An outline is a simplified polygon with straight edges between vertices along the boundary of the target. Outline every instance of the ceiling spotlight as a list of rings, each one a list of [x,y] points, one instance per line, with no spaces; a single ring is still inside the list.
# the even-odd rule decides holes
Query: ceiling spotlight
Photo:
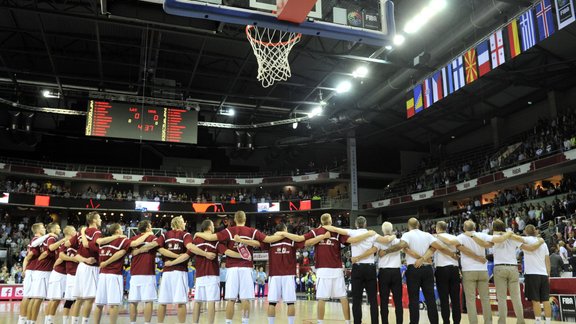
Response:
[[[316,106],[318,107],[314,107],[308,114],[308,117],[311,118],[312,118],[321,114],[322,112],[322,107],[320,106]],[[293,123],[293,128],[295,129],[294,125]],[[297,124],[296,122],[295,124]]]
[[[46,98],[60,98],[60,93],[56,91],[47,90],[43,90],[42,93],[43,97]]]
[[[367,76],[368,72],[369,72],[367,67],[365,66],[361,66],[354,70],[352,74],[354,78],[363,78]]]
[[[436,8],[439,11],[443,9],[447,6],[447,1],[445,0],[432,0],[429,6],[432,7]]]
[[[393,41],[396,46],[401,46],[405,41],[405,37],[403,35],[399,34],[398,34],[394,37]]]
[[[352,84],[348,81],[342,81],[341,83],[337,85],[336,90],[337,93],[344,93],[350,91],[352,87]]]
[[[297,129],[298,125],[298,122],[294,122],[292,125],[292,127],[294,130]]]
[[[385,46],[385,49],[389,51],[393,49],[394,48],[390,45],[386,45],[388,46]]]
[[[230,116],[231,117],[235,115],[235,110],[232,108],[223,107],[221,108],[220,109],[218,113],[221,115],[228,116]]]
[[[327,102],[323,100],[321,100],[319,104],[322,106],[326,106],[327,104]]]

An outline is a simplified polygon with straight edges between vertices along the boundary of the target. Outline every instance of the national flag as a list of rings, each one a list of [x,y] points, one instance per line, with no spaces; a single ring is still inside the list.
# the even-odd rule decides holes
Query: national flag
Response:
[[[492,65],[492,70],[499,66],[505,62],[505,55],[503,38],[502,34],[502,30],[500,29],[490,36],[491,59]]]
[[[465,85],[465,76],[464,69],[463,58],[464,57],[460,56],[453,61],[452,62],[452,69],[453,77],[454,91],[456,91],[464,87]]]
[[[521,38],[522,51],[526,51],[532,47],[536,44],[536,40],[534,24],[534,19],[531,10],[528,10],[519,17],[519,21]]]
[[[443,80],[444,80],[441,72],[439,71],[433,75],[431,79],[432,87],[432,91],[433,103],[435,103],[442,99],[443,99]]]
[[[477,65],[476,50],[475,48],[471,48],[465,53],[464,57],[465,65],[466,79],[466,83],[469,84],[473,82],[478,79],[478,72]]]
[[[490,56],[488,44],[488,41],[482,41],[477,47],[478,58],[479,76],[481,77],[491,71],[490,60]]]
[[[554,24],[551,5],[550,0],[543,0],[538,2],[534,9],[535,10],[538,27],[539,37],[539,41],[542,41],[547,38],[555,32]]]
[[[413,97],[409,99],[408,99],[406,103],[407,114],[407,118],[410,118],[414,116],[415,114],[414,102],[414,98]]]
[[[453,79],[452,66],[453,65],[449,64],[448,65],[443,68],[442,67],[443,88],[444,97],[446,97],[454,92],[454,86]]]
[[[506,28],[507,32],[508,44],[508,52],[510,56],[508,57],[513,58],[514,58],[521,53],[521,49],[519,37],[518,24],[516,19],[513,19],[510,23]]]
[[[429,108],[432,105],[433,101],[432,103],[431,79],[425,79],[423,83],[423,91],[424,107],[425,109]]]
[[[422,86],[423,85],[419,84],[414,87],[414,98],[415,106],[414,104],[415,109],[415,113],[418,113],[422,111],[423,109],[423,99]]]

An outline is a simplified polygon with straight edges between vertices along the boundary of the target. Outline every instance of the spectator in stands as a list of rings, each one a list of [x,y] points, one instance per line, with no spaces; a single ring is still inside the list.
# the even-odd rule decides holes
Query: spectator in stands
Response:
[[[551,269],[550,276],[553,277],[561,277],[561,275],[564,264],[561,256],[559,255],[558,250],[556,247],[552,247],[551,250],[550,259]]]
[[[3,265],[0,272],[0,284],[4,284],[8,283],[8,282],[10,278],[10,274],[6,265]]]
[[[574,234],[574,233],[576,229],[572,224],[572,222],[570,219],[566,221],[566,225],[564,229],[564,239],[568,239],[570,233]]]
[[[568,250],[566,249],[566,245],[564,241],[560,241],[558,244],[559,248],[559,253],[562,259],[563,263],[563,270],[566,271],[568,270],[569,263],[569,259]]]

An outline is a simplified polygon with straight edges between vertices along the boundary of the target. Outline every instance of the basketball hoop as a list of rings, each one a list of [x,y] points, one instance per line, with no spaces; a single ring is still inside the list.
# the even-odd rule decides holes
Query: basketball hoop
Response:
[[[302,34],[293,32],[288,32],[266,28],[258,28],[257,26],[249,25],[246,28],[246,35],[252,47],[258,63],[258,70],[257,79],[261,82],[263,87],[266,88],[278,81],[286,81],[291,75],[288,57],[290,52],[294,45],[300,41]]]

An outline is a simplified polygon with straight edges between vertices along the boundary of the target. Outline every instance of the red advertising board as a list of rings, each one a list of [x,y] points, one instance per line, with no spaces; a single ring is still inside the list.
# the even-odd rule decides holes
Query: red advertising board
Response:
[[[0,300],[21,300],[23,297],[23,285],[0,285]]]

